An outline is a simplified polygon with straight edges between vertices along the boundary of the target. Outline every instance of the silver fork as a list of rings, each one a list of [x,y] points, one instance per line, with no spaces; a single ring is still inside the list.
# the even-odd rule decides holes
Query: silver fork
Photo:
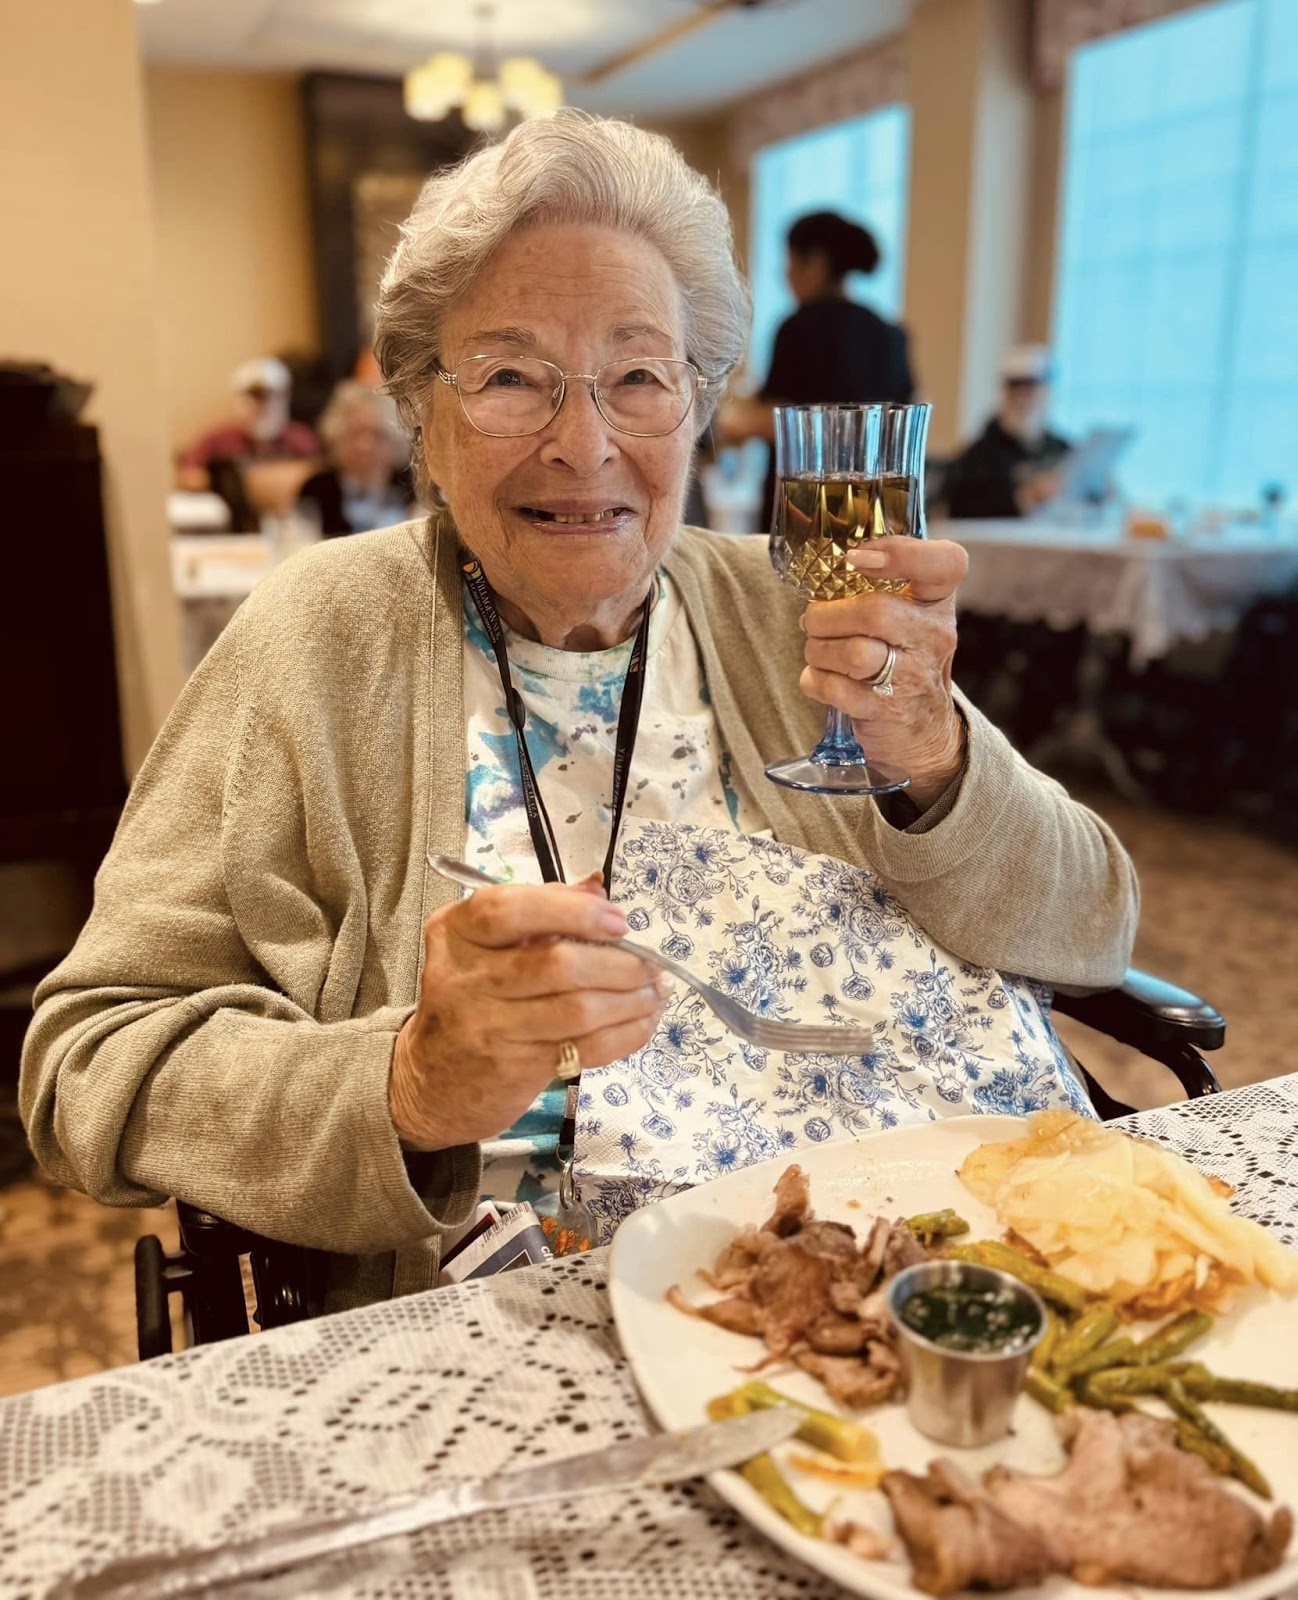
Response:
[[[610,944],[664,969],[694,989],[729,1031],[761,1048],[783,1052],[829,1054],[845,1056],[864,1054],[875,1046],[872,1032],[844,1025],[817,1026],[761,1017],[658,951],[626,939],[610,940]],[[428,853],[427,864],[438,875],[470,888],[501,885],[501,881],[459,860],[444,855]]]

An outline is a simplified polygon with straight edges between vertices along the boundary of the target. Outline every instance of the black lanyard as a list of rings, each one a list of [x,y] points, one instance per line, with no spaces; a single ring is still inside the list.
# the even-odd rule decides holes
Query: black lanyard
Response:
[[[534,850],[545,882],[566,881],[554,832],[538,784],[525,738],[526,708],[513,684],[503,630],[490,585],[478,561],[469,556],[461,562],[466,584],[495,654],[518,755],[523,797]],[[606,893],[610,893],[612,868],[640,717],[644,685],[644,674],[653,590],[646,597],[623,685],[615,746],[611,803],[612,816],[610,837],[601,875]]]
[[[466,556],[461,565],[467,587],[495,654],[518,755],[524,803],[536,858],[545,882],[565,881],[557,841],[541,795],[525,738],[526,708],[512,681],[504,634],[490,584],[478,560]],[[602,873],[605,892],[610,894],[612,867],[641,711],[653,590],[652,585],[643,607],[623,685],[615,745],[611,805],[611,831]],[[555,1155],[565,1166],[564,1178],[571,1182],[571,1161],[574,1150],[579,1091],[578,1081],[567,1084],[566,1102]]]

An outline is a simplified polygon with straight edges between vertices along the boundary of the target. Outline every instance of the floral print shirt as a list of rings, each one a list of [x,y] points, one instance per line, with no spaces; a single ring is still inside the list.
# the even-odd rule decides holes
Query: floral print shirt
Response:
[[[505,629],[511,672],[526,707],[528,748],[569,882],[602,868],[611,822],[612,765],[622,687],[633,641],[602,652],[580,653],[548,647]],[[699,652],[675,585],[661,574],[651,618],[644,696],[623,818],[704,825],[744,833],[764,829],[767,820],[734,779],[709,698]],[[524,807],[517,753],[494,654],[473,603],[466,594],[463,656],[467,751],[465,860],[496,877],[517,882],[540,882]],[[542,1214],[553,1213],[559,1167],[554,1157],[566,1090],[556,1079],[512,1128],[484,1145],[484,1195],[503,1202],[530,1201]]]

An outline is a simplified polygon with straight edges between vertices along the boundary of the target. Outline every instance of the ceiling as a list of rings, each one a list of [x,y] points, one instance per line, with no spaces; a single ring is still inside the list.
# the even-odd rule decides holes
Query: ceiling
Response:
[[[496,56],[533,55],[563,79],[568,102],[604,114],[656,117],[698,115],[885,37],[903,27],[911,0],[769,0],[727,8],[640,59],[594,82],[581,81],[614,58],[712,10],[718,0],[494,0],[485,34]],[[484,26],[474,0],[161,0],[136,7],[143,56],[151,62],[188,66],[287,71],[317,70],[399,75],[437,49],[471,52],[482,44]]]

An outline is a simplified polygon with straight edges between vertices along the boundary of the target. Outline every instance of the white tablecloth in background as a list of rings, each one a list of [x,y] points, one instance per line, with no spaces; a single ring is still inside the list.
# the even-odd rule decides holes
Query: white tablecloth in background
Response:
[[[1059,631],[1082,624],[1094,635],[1120,634],[1128,639],[1130,663],[1137,671],[1181,642],[1203,640],[1216,630],[1233,628],[1256,600],[1298,587],[1298,539],[1235,529],[1175,539],[1133,539],[1114,528],[1070,527],[1032,521],[932,521],[929,536],[948,538],[967,546],[970,571],[958,594],[958,609],[1026,622],[1042,622]]]
[[[52,1596],[68,1580],[116,1557],[253,1535],[292,1515],[333,1514],[423,1486],[517,1468],[645,1433],[651,1427],[618,1344],[606,1295],[607,1253],[600,1252],[219,1344],[0,1400],[0,1596]],[[447,1600],[839,1600],[844,1591],[778,1552],[701,1484],[617,1493],[488,1515],[388,1542],[314,1574],[313,1594]],[[1126,1124],[1235,1186],[1238,1207],[1291,1244],[1298,1240],[1298,1074],[1137,1116]],[[263,1597],[306,1593],[300,1572],[257,1588]]]

